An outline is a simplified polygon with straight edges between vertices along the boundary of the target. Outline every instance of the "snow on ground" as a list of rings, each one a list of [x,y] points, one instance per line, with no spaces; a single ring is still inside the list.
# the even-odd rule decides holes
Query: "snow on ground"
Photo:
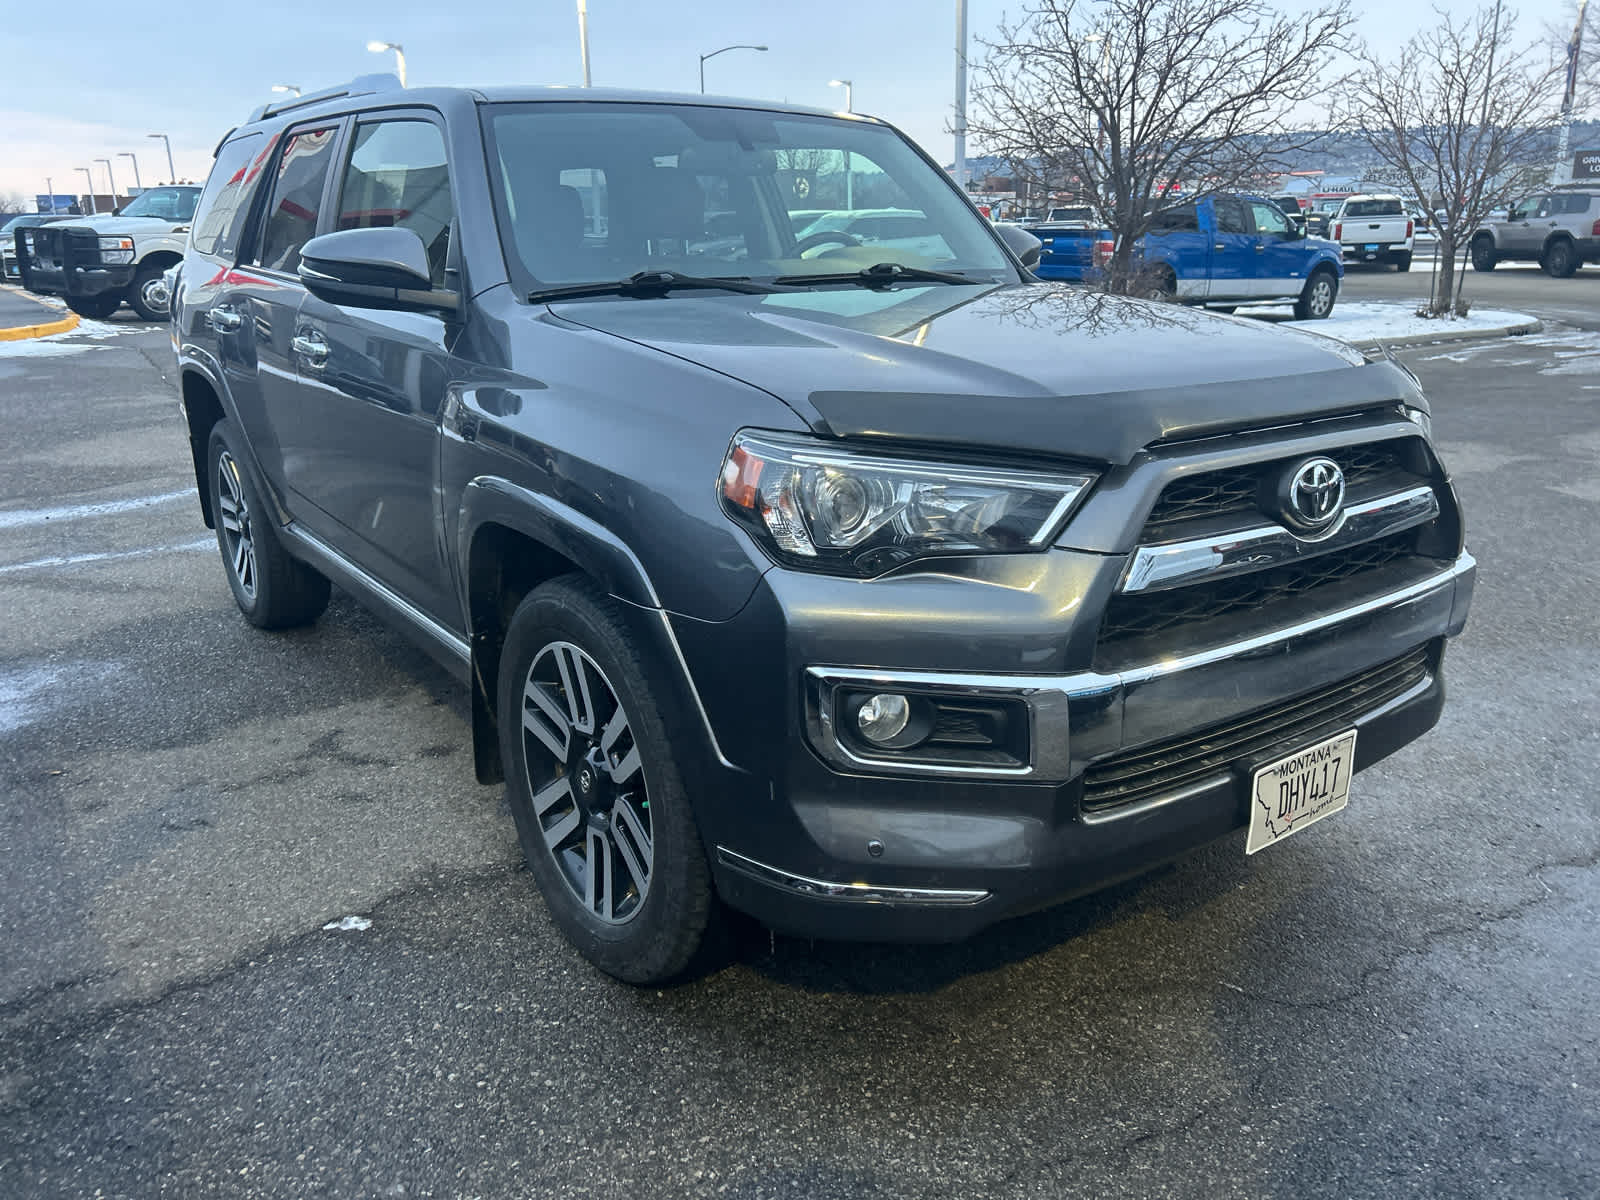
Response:
[[[1415,303],[1339,302],[1328,319],[1303,321],[1283,320],[1292,316],[1292,306],[1266,306],[1241,309],[1239,314],[1277,319],[1289,327],[1302,328],[1352,343],[1365,343],[1397,338],[1438,336],[1442,338],[1461,333],[1486,334],[1533,323],[1535,318],[1519,312],[1491,309],[1473,309],[1465,319],[1429,319],[1415,316]]]

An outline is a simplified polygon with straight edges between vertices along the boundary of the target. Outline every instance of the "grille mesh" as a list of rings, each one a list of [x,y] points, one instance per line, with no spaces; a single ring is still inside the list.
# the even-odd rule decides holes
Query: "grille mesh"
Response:
[[[1084,773],[1082,807],[1085,812],[1102,811],[1172,792],[1226,770],[1239,760],[1276,757],[1352,726],[1359,717],[1376,709],[1425,679],[1430,671],[1432,649],[1426,645],[1402,657],[1315,692],[1195,733],[1175,738],[1094,764]]]

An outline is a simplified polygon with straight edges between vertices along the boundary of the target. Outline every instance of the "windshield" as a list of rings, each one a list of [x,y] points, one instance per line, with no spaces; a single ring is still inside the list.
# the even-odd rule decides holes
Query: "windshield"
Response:
[[[496,205],[506,257],[523,289],[624,279],[639,272],[762,279],[796,275],[852,272],[881,263],[973,274],[977,281],[1014,277],[1012,266],[985,223],[968,208],[949,180],[885,125],[839,118],[690,105],[587,103],[503,103],[485,106],[486,134],[497,183]]]
[[[201,188],[197,187],[160,187],[146,190],[119,211],[119,215],[125,217],[151,217],[180,222],[192,220]]]

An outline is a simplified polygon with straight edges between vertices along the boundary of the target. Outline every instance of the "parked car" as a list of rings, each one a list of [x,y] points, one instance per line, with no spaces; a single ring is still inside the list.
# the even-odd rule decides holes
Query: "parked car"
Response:
[[[724,904],[805,936],[948,941],[1227,836],[1252,854],[1345,807],[1352,776],[1428,730],[1442,710],[1444,642],[1463,627],[1475,576],[1455,493],[1432,445],[1427,402],[1409,370],[1318,336],[1032,280],[1028,233],[993,227],[924,151],[883,121],[761,102],[566,88],[411,89],[370,81],[258,109],[220,145],[175,287],[172,334],[201,515],[216,531],[223,574],[246,621],[267,630],[315,622],[334,582],[408,631],[467,686],[478,779],[503,781],[531,871],[555,924],[601,969],[636,983],[668,980],[694,962]],[[866,163],[920,225],[905,239],[824,227],[797,239],[783,213],[775,148]],[[686,254],[712,198],[749,218],[740,258]],[[567,171],[604,171],[604,221],[589,221]],[[315,655],[315,641],[294,640],[279,653]]]
[[[919,211],[903,208],[881,208],[832,211],[818,218],[797,235],[805,254],[814,255],[829,247],[862,245],[902,249],[930,259],[941,259],[948,256],[950,249],[926,215]]]
[[[1306,217],[1301,204],[1301,198],[1293,194],[1281,194],[1270,197],[1271,202],[1275,204],[1289,219],[1291,223],[1296,229],[1304,230]]]
[[[1503,261],[1538,261],[1548,275],[1558,278],[1571,277],[1586,261],[1600,261],[1600,190],[1590,185],[1559,186],[1513,204],[1502,220],[1492,220],[1474,233],[1469,244],[1472,263],[1477,270],[1488,271]]]
[[[182,185],[150,188],[111,215],[81,217],[72,222],[25,229],[18,241],[20,273],[24,286],[35,293],[61,295],[73,311],[95,320],[111,316],[126,300],[144,321],[165,320],[169,310],[163,272],[180,261],[201,188]]]
[[[1332,236],[1341,246],[1345,263],[1392,264],[1401,272],[1409,271],[1414,251],[1415,222],[1407,212],[1403,198],[1395,195],[1361,194],[1347,198],[1334,217]]]
[[[5,283],[18,284],[22,281],[17,262],[18,251],[17,235],[22,230],[43,225],[78,219],[65,214],[46,214],[34,213],[11,216],[0,228],[0,272]]]

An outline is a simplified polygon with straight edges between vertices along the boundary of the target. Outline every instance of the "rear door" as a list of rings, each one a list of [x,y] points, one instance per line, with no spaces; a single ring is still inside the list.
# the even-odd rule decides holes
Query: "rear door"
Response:
[[[328,521],[329,536],[340,550],[448,625],[460,624],[448,582],[451,576],[440,539],[435,494],[440,413],[449,376],[449,346],[457,325],[438,314],[340,306],[309,295],[298,313],[294,342],[296,365],[303,382],[299,420],[308,435],[295,471],[295,487]],[[333,226],[340,230],[377,226],[416,231],[427,251],[434,288],[446,287],[454,209],[443,128],[435,114],[411,110],[358,119],[341,160]]]
[[[1210,286],[1207,295],[1208,299],[1246,299],[1260,294],[1258,277],[1260,244],[1245,204],[1238,196],[1222,195],[1211,198],[1215,224],[1209,275]]]
[[[1188,203],[1160,211],[1152,216],[1149,230],[1145,236],[1142,257],[1145,264],[1165,263],[1171,266],[1176,277],[1178,295],[1185,298],[1202,299],[1208,296],[1212,238],[1208,229],[1203,228],[1201,210],[1196,204]],[[1208,211],[1203,218],[1207,225],[1212,219]]]

